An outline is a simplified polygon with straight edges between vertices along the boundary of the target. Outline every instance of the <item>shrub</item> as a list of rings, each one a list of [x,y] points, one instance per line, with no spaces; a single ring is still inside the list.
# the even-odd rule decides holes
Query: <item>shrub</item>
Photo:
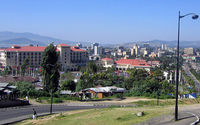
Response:
[[[40,98],[36,98],[36,102],[42,103],[40,102],[42,102]]]
[[[53,103],[62,103],[63,102],[62,98],[53,98]]]

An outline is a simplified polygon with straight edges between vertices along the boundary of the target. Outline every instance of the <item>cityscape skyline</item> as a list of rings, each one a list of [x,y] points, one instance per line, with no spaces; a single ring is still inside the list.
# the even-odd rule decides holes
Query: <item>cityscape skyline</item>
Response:
[[[144,41],[159,39],[162,40],[177,40],[177,29],[178,11],[180,10],[183,15],[191,12],[200,13],[198,6],[200,3],[198,0],[191,2],[184,0],[180,2],[171,0],[162,2],[157,0],[149,1],[124,1],[93,1],[89,0],[83,1],[45,1],[27,1],[23,0],[19,2],[15,0],[9,1],[10,0],[1,2],[0,14],[2,19],[0,26],[1,31],[24,32],[30,32],[36,34],[53,37],[66,40],[75,41],[106,43],[114,42],[117,43],[127,42]],[[191,21],[190,16],[182,20],[181,40],[192,41],[199,41],[198,33],[200,32],[199,26],[200,26],[199,20],[195,21]]]

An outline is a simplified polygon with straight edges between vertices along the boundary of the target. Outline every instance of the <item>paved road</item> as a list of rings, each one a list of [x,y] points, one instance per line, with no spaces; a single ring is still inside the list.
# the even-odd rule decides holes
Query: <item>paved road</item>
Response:
[[[200,114],[200,104],[197,104],[193,105],[183,106],[179,107],[178,116],[179,121],[178,119],[178,121],[174,121],[174,114],[166,114],[156,117],[150,119],[142,123],[135,124],[137,125],[194,125],[191,123],[197,122],[195,121],[199,120]],[[171,111],[174,111],[174,107],[172,106],[173,107],[169,107],[170,112]]]
[[[155,125],[192,125],[198,120],[200,116],[199,112],[200,110],[188,110],[190,111],[185,111],[179,112],[178,119],[180,120],[176,121],[168,121],[161,123]]]
[[[50,107],[50,105],[31,105],[27,106],[16,107],[8,108],[1,108],[0,111],[0,124],[4,124],[16,121],[23,119],[29,118],[31,117],[33,113],[32,109],[34,108],[37,112],[37,114],[45,114],[49,113]],[[53,112],[59,112],[75,110],[86,109],[99,108],[103,108],[107,106],[75,106],[59,105],[53,105]]]
[[[191,78],[193,78],[191,79],[195,82],[195,86],[198,92],[200,89],[200,83],[196,78],[190,71],[190,69],[188,65],[186,64],[184,64],[183,67],[183,69],[187,75]]]
[[[182,107],[180,107],[179,112],[179,118],[180,120],[176,122],[174,121],[173,120],[174,116],[172,115],[167,115],[161,116],[151,119],[144,123],[138,124],[139,125],[189,125],[197,120],[197,118],[193,115],[200,117],[200,105],[198,104],[199,105],[194,105]],[[4,124],[29,118],[31,117],[33,113],[32,108],[34,108],[37,112],[39,114],[49,113],[50,105],[29,105],[31,106],[27,106],[8,108],[1,108],[0,111],[0,124]],[[100,108],[104,108],[109,106],[77,106],[59,105],[54,105],[53,108],[53,112],[61,112],[75,110],[85,109]],[[172,106],[172,109],[168,109],[170,110],[174,110]]]

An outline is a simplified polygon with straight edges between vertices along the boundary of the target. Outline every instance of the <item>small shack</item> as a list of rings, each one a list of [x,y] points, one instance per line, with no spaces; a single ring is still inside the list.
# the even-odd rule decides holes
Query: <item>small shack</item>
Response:
[[[124,88],[119,88],[114,86],[110,86],[108,87],[101,87],[93,88],[89,88],[82,90],[83,96],[83,98],[87,97],[91,98],[95,98],[96,97],[100,99],[104,98],[105,97],[111,96],[118,93],[123,93],[127,90]]]
[[[17,93],[16,86],[9,86],[9,83],[0,83],[0,101],[3,100],[12,100],[16,99],[18,95],[15,93]]]

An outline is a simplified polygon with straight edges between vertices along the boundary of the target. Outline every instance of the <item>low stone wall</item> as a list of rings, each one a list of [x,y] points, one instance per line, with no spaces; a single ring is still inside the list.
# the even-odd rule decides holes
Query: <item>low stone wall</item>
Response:
[[[1,100],[0,103],[0,108],[11,107],[18,106],[29,105],[29,101],[23,100]]]

